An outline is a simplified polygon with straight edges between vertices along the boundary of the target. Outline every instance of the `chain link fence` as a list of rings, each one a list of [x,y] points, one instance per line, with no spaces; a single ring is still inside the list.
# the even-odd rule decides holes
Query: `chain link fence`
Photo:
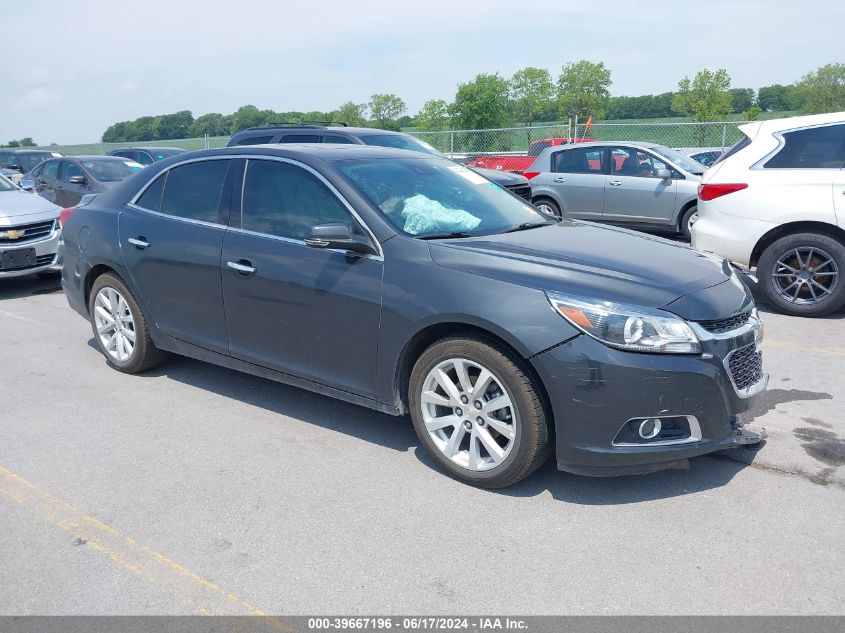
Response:
[[[547,139],[614,141],[653,142],[675,148],[699,148],[703,147],[724,149],[738,140],[741,134],[738,129],[742,121],[701,123],[675,122],[597,123],[588,128],[583,122],[569,121],[552,125],[477,130],[409,131],[407,132],[457,160],[471,162],[474,158],[495,155],[522,157],[537,155],[548,144]],[[194,150],[225,147],[230,137],[226,136],[212,137],[206,136],[198,138],[118,143],[96,143],[73,145],[53,145],[38,148],[70,155],[105,154],[114,149],[130,147],[176,147],[187,150]]]

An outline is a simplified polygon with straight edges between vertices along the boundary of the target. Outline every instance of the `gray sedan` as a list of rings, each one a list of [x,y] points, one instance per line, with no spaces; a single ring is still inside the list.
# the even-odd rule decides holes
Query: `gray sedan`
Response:
[[[5,177],[0,176],[0,278],[37,274],[41,276],[56,275],[60,269],[60,263],[58,255],[58,246],[60,235],[59,216],[60,208],[44,199],[23,190]]]
[[[546,148],[524,174],[531,179],[534,205],[550,215],[606,222],[637,228],[658,229],[682,232],[688,239],[691,224],[695,220],[698,186],[705,167],[669,148],[657,144],[601,142]]]

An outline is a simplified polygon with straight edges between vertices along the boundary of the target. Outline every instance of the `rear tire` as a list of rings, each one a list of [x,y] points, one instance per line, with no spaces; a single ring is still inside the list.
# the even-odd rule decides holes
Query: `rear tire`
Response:
[[[563,217],[560,206],[553,200],[547,197],[539,197],[532,201],[533,205],[539,209],[543,214],[553,218],[557,221],[560,221]]]
[[[798,316],[813,317],[829,314],[841,308],[845,302],[845,244],[834,238],[820,233],[799,233],[780,238],[765,249],[757,264],[757,275],[763,295],[771,306],[782,313]]]
[[[692,205],[683,213],[680,224],[680,232],[687,241],[691,241],[691,219],[698,213],[697,209],[697,205]]]
[[[88,309],[95,339],[98,347],[105,357],[109,366],[124,373],[132,374],[144,371],[161,363],[166,357],[166,353],[156,348],[151,339],[145,316],[133,294],[120,278],[111,273],[105,273],[96,278],[91,289]]]
[[[486,488],[499,488],[515,484],[543,464],[551,452],[549,425],[540,390],[521,362],[492,342],[480,337],[467,336],[447,338],[432,345],[418,359],[410,375],[409,400],[412,422],[421,443],[436,462],[453,477],[465,483]]]

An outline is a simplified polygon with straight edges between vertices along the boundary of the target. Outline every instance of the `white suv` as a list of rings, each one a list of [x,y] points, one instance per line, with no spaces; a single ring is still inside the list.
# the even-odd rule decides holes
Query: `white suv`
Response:
[[[753,122],[739,127],[745,137],[718,159],[704,175],[699,190],[698,215],[692,227],[692,247],[712,252],[748,267],[756,266],[761,290],[771,305],[784,313],[805,316],[819,316],[833,312],[845,304],[845,149],[845,112]]]

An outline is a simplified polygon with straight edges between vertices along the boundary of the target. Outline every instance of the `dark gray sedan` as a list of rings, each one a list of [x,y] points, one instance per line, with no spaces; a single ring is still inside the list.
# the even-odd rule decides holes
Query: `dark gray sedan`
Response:
[[[421,153],[356,145],[263,145],[194,152],[158,162],[72,211],[65,223],[63,284],[69,304],[91,323],[94,340],[111,367],[128,374],[148,370],[172,352],[290,384],[395,415],[410,414],[421,442],[441,467],[462,481],[485,487],[510,486],[538,468],[554,451],[559,469],[590,475],[641,473],[671,467],[691,457],[761,439],[738,421],[767,383],[758,346],[763,331],[751,296],[727,262],[661,239],[578,221],[553,223],[525,201],[460,165]]]
[[[62,207],[70,207],[78,203],[84,195],[100,193],[107,190],[117,183],[143,168],[139,163],[123,158],[107,156],[75,156],[49,160],[38,165],[21,181],[28,187],[32,186],[39,195]]]

